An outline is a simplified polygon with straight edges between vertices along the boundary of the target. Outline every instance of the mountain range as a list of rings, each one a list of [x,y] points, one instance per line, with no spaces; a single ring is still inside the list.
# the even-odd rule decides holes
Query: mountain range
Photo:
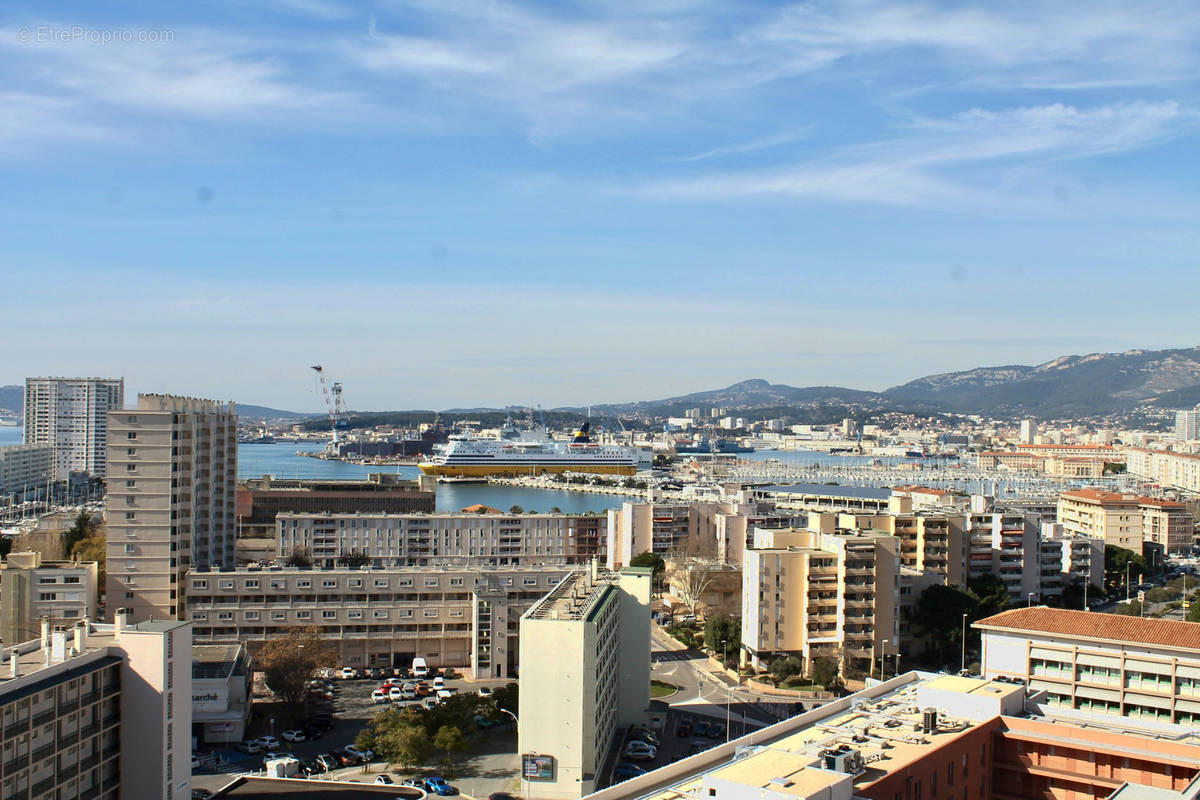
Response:
[[[795,387],[759,379],[746,380],[724,388],[658,400],[591,406],[602,414],[680,415],[690,407],[723,407],[731,411],[757,409],[793,409],[824,407],[903,410],[922,412],[948,412],[1004,417],[1079,418],[1127,412],[1145,404],[1165,408],[1189,408],[1200,403],[1200,347],[1063,356],[1035,366],[1006,365],[930,375],[878,392],[831,386]],[[239,414],[246,418],[293,418],[319,416],[239,403]],[[0,407],[20,414],[23,386],[1,386]],[[553,409],[573,413],[584,411],[582,407]],[[500,409],[471,409],[475,411],[504,411]]]

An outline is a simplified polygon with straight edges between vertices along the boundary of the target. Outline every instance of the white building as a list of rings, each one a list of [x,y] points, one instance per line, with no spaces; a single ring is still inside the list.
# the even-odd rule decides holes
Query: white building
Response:
[[[1193,410],[1182,410],[1176,412],[1175,433],[1175,439],[1179,441],[1191,441],[1200,440],[1200,407]]]
[[[24,444],[48,444],[54,449],[54,480],[67,480],[72,471],[104,476],[106,467],[107,417],[109,411],[122,408],[124,401],[124,379],[80,378],[27,378],[24,399]]]
[[[1031,419],[1022,419],[1020,423],[1019,438],[1019,443],[1024,444],[1034,444],[1034,440],[1036,435],[1036,423]]]
[[[47,621],[40,636],[0,651],[0,714],[5,725],[1,758],[4,798],[35,798],[124,800],[138,798],[185,800],[190,797],[191,707],[191,643],[188,623],[162,621],[128,625],[126,615],[118,610],[113,626],[81,621],[68,628],[52,629]]]
[[[54,480],[54,448],[49,444],[24,444],[0,447],[0,498],[12,495],[23,495],[28,491],[46,487],[47,483]]]
[[[522,757],[523,796],[529,800],[578,798],[596,789],[600,771],[612,746],[621,741],[620,730],[640,720],[649,707],[651,571],[647,568],[627,568],[618,573],[602,570],[595,561],[589,568],[572,573],[526,612],[520,619],[521,666],[518,747]]]
[[[251,662],[245,646],[237,642],[226,644],[194,644],[192,648],[192,680],[191,699],[193,734],[200,743],[237,742],[244,740],[251,709]]]
[[[73,623],[82,618],[96,619],[98,562],[44,562],[39,552],[12,552],[0,566],[0,641],[8,645],[33,638],[40,620],[45,617],[52,623]]]

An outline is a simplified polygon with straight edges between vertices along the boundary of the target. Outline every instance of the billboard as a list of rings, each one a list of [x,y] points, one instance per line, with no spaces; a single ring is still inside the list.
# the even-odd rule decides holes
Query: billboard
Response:
[[[522,754],[523,767],[522,774],[524,779],[528,781],[555,781],[555,760],[553,756],[546,755]]]

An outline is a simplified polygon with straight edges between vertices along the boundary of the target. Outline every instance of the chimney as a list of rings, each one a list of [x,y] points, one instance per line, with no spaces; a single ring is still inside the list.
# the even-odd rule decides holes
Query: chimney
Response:
[[[19,677],[19,656],[15,647],[14,647],[10,653],[10,678],[14,679]]]
[[[76,622],[74,629],[74,649],[76,654],[80,654],[85,650],[87,643],[88,628],[86,618]]]
[[[128,608],[118,608],[115,613],[114,620],[114,638],[119,639],[121,634],[126,628],[128,624]]]
[[[60,626],[53,631],[51,637],[51,661],[54,663],[60,663],[67,659],[67,634],[66,629]]]
[[[41,649],[48,649],[50,646],[51,630],[50,625],[50,621],[48,616],[41,616]]]

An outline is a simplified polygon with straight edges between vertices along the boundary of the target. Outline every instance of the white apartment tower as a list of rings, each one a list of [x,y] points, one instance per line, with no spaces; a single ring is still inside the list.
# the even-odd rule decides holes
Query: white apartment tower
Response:
[[[1021,420],[1019,434],[1019,442],[1022,444],[1033,444],[1036,434],[1036,424],[1034,420],[1026,418]]]
[[[24,397],[24,444],[48,444],[54,448],[54,480],[66,480],[72,472],[83,472],[103,477],[106,463],[107,417],[109,410],[120,409],[124,403],[124,379],[82,378],[50,378],[27,378]]]
[[[128,607],[131,621],[182,618],[183,575],[191,568],[232,568],[235,564],[235,507],[237,464],[237,417],[233,405],[195,398],[152,394],[139,396],[137,409],[109,412],[107,523],[107,594],[109,607]]]
[[[1200,406],[1193,410],[1182,410],[1176,412],[1175,439],[1179,441],[1191,441],[1200,440]]]

